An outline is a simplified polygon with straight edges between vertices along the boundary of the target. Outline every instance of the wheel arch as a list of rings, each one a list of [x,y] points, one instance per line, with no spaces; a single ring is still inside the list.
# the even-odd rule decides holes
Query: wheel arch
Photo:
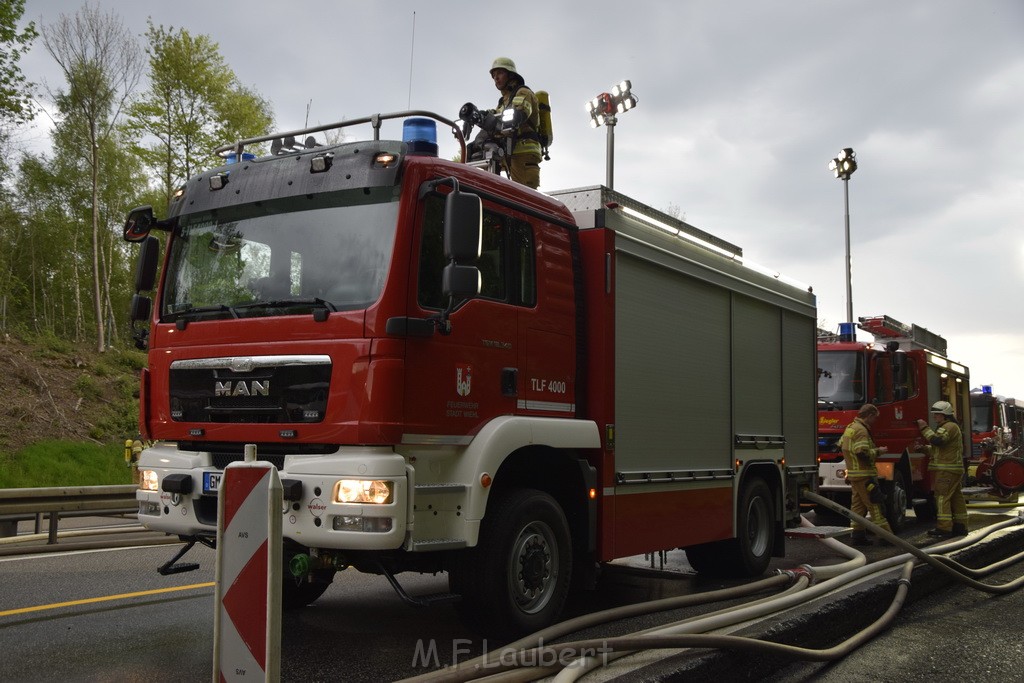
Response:
[[[537,489],[549,493],[559,503],[570,522],[574,545],[579,541],[589,547],[593,547],[596,535],[596,505],[587,494],[588,489],[596,486],[596,473],[580,452],[600,449],[600,435],[597,425],[592,421],[555,418],[536,418],[516,416],[503,416],[488,423],[475,437],[460,457],[458,480],[470,483],[465,515],[470,522],[480,522],[485,515],[488,502],[494,491],[517,487]],[[479,523],[470,525],[472,537],[466,539],[469,546],[477,545]],[[481,485],[485,474],[490,478],[489,486]]]

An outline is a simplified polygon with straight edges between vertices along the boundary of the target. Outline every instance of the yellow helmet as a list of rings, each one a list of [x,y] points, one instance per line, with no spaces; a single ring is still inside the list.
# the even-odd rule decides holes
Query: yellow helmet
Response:
[[[504,69],[510,73],[518,75],[518,71],[514,62],[511,58],[505,57],[497,57],[493,62],[489,72],[493,74],[494,69]]]

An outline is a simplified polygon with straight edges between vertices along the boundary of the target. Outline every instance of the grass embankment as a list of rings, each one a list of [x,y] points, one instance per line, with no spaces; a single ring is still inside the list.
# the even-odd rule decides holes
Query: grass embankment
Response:
[[[123,445],[52,440],[37,442],[20,450],[12,455],[0,456],[0,488],[23,488],[131,484],[133,471],[124,461]]]
[[[131,483],[132,471],[125,463],[122,452],[125,439],[135,438],[137,433],[139,370],[146,362],[145,354],[134,349],[112,348],[102,354],[82,343],[75,343],[48,335],[0,333],[0,377],[4,377],[5,391],[0,403],[0,488],[109,485]]]

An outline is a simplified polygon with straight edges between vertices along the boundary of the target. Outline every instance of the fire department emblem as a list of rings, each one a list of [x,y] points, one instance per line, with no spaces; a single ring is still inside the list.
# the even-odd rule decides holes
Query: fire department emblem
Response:
[[[456,368],[456,391],[459,396],[469,396],[471,389],[471,375],[472,369],[470,365],[458,365]]]

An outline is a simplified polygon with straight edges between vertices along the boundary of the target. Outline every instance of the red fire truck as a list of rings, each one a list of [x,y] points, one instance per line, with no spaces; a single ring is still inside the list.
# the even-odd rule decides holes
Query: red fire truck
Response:
[[[863,403],[874,403],[881,412],[872,429],[874,442],[889,449],[876,463],[886,496],[886,516],[895,530],[902,526],[908,509],[912,507],[919,518],[934,519],[935,509],[926,455],[918,450],[923,445],[916,419],[929,420],[930,407],[939,399],[950,402],[961,425],[970,411],[969,372],[966,367],[946,358],[946,339],[916,325],[906,325],[888,316],[859,317],[859,327],[873,335],[873,342],[859,342],[852,338],[825,339],[818,342],[818,431],[819,493],[848,506],[850,496],[839,439]],[[965,428],[965,453],[970,452]]]
[[[345,567],[383,575],[410,601],[452,600],[467,619],[485,632],[506,638],[544,626],[559,615],[571,577],[586,586],[603,561],[661,549],[684,548],[698,571],[757,576],[783,549],[784,529],[799,523],[799,490],[815,485],[815,300],[811,292],[745,266],[740,248],[604,187],[542,194],[481,169],[437,157],[436,125],[450,126],[465,155],[464,137],[455,122],[427,112],[399,112],[239,142],[226,150],[235,161],[190,178],[161,221],[145,206],[130,213],[125,238],[142,243],[132,318],[150,359],[141,380],[140,427],[157,444],[140,455],[139,520],[149,528],[178,535],[189,544],[160,569],[165,574],[193,567],[178,561],[193,543],[214,544],[220,472],[251,443],[280,471],[287,507],[283,512],[286,606],[310,603]],[[410,598],[395,577],[402,571],[449,572],[452,595]],[[312,137],[322,130],[369,123],[373,139],[322,147]],[[402,140],[379,139],[380,127],[391,119],[404,120]],[[273,153],[258,158],[249,152],[269,141]],[[160,241],[151,231],[164,231],[167,245],[159,268]]]
[[[1004,486],[1007,474],[993,477],[993,470],[998,466],[1001,470],[1007,468],[1016,469],[1020,467],[1021,449],[1024,438],[1024,401],[993,394],[991,385],[985,385],[970,392],[972,449],[968,465],[968,483],[995,484],[998,490]],[[1017,464],[998,463],[1007,458],[1017,459]]]

